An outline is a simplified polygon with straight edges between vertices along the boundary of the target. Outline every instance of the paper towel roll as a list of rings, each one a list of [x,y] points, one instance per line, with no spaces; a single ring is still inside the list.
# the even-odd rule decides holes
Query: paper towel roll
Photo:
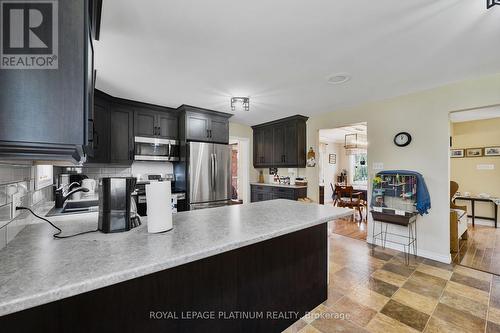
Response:
[[[168,231],[173,228],[172,221],[171,189],[170,181],[164,181],[160,182],[152,182],[146,185],[147,220],[147,228],[149,233],[156,233]]]

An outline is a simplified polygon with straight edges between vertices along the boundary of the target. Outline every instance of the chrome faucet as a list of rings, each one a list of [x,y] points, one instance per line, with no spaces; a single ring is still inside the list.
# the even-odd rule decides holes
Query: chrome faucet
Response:
[[[75,193],[80,192],[89,192],[89,188],[79,187],[70,191],[66,193],[64,191],[65,186],[62,186],[56,190],[55,193],[55,207],[58,208],[62,208],[64,204],[64,203],[69,197]],[[68,189],[71,188],[72,183],[68,188]]]

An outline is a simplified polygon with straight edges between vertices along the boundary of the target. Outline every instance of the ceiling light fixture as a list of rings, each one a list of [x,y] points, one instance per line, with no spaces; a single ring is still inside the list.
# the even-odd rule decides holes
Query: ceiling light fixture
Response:
[[[236,110],[236,106],[241,104],[241,108],[246,111],[249,111],[249,98],[247,97],[232,97],[231,100],[231,110],[234,111]]]
[[[489,9],[494,6],[496,5],[500,5],[500,0],[487,0],[487,9]]]
[[[350,80],[351,78],[350,74],[346,73],[336,73],[338,74],[334,74],[329,77],[328,78],[328,83],[333,84],[341,84],[346,82]]]

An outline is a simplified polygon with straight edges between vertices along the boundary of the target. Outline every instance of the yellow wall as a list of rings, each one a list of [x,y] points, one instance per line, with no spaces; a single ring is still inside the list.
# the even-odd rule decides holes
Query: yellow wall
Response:
[[[432,207],[430,214],[419,218],[418,223],[418,254],[435,260],[449,261],[449,176],[450,172],[449,145],[450,128],[449,113],[454,111],[500,104],[500,73],[479,79],[460,82],[420,92],[376,102],[367,103],[358,107],[340,110],[310,117],[307,123],[307,147],[313,147],[318,153],[319,141],[319,129],[329,129],[364,122],[368,123],[368,155],[369,177],[372,178],[377,171],[372,169],[372,162],[383,162],[385,169],[406,169],[420,171],[424,176],[431,195]],[[302,169],[300,175],[305,174],[309,181],[308,196],[317,201],[318,197],[319,171],[317,167]],[[403,148],[396,147],[393,143],[393,136],[400,131],[409,131],[414,138],[410,146]],[[252,130],[248,126],[236,126],[232,124],[229,131],[233,134],[238,127],[238,133],[252,137]],[[368,242],[371,238],[371,221],[369,221],[368,232]],[[407,229],[394,231],[405,233]]]
[[[432,201],[432,208],[429,215],[418,218],[418,250],[420,255],[443,261],[449,261],[449,137],[450,133],[449,112],[491,105],[500,104],[500,74],[478,79],[455,83],[429,90],[376,102],[369,103],[353,108],[328,113],[310,118],[307,123],[308,147],[312,146],[317,149],[319,141],[318,129],[334,128],[367,121],[368,129],[368,156],[369,176],[370,180],[377,171],[372,169],[373,162],[384,162],[384,169],[406,169],[418,171],[424,175]],[[318,200],[318,168],[307,168],[306,172],[309,182],[308,195],[314,199]],[[400,148],[393,144],[394,135],[401,131],[409,131],[413,137],[413,141],[408,147]],[[369,221],[368,232],[368,241],[371,239],[371,221]]]
[[[451,158],[451,179],[457,182],[460,186],[459,192],[469,192],[472,194],[487,193],[493,196],[500,197],[500,157],[480,157],[476,158]],[[452,124],[453,148],[468,148],[494,146],[500,146],[500,117],[493,119],[456,123]],[[477,207],[476,215],[493,217],[493,210],[490,204],[479,204],[478,202]],[[477,164],[492,164],[496,168],[493,170],[477,170]],[[460,200],[459,204],[467,204]]]

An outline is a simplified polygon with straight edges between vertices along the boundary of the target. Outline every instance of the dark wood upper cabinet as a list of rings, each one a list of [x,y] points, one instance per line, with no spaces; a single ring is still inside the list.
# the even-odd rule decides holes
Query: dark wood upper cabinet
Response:
[[[133,110],[126,106],[113,104],[112,103],[110,111],[110,163],[125,164],[131,163],[133,161],[134,153],[133,128]]]
[[[154,113],[145,111],[137,111],[137,109],[134,113],[134,123],[135,127],[134,128],[135,136],[155,136],[157,132],[156,120],[156,116]]]
[[[94,155],[88,157],[87,162],[94,163],[108,163],[110,159],[110,104],[106,96],[97,92],[96,92],[94,100],[94,111],[93,134]]]
[[[204,114],[201,114],[189,112],[186,116],[186,139],[194,141],[209,141],[210,137],[209,129],[210,127],[210,120],[208,116]]]
[[[157,122],[159,129],[158,128],[159,137],[163,138],[172,139],[178,139],[178,119],[177,115],[173,115],[172,113],[159,113],[157,117]]]
[[[179,126],[181,139],[189,141],[194,141],[220,143],[226,144],[229,143],[229,118],[233,115],[224,113],[186,105],[182,105],[178,110],[180,111],[180,119]]]
[[[141,108],[136,108],[134,114],[134,129],[135,136],[158,137],[168,139],[178,139],[178,116],[172,112],[160,112],[149,109]]]
[[[254,167],[258,168],[273,167],[305,167],[306,163],[306,122],[308,118],[303,116],[298,115],[270,122],[263,124],[252,126],[253,131]]]
[[[89,5],[88,1],[59,1],[58,6],[58,69],[0,69],[0,158],[42,160],[64,160],[76,162],[81,160],[84,149],[92,139],[89,135],[89,124],[91,127],[93,79],[92,42],[90,28]]]

